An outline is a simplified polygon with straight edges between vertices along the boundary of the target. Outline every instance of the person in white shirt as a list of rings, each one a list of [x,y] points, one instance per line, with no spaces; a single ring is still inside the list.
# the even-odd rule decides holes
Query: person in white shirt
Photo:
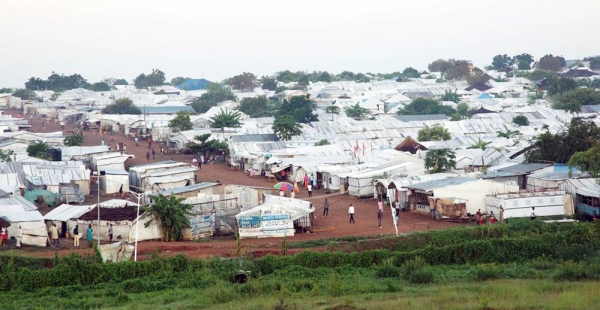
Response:
[[[283,197],[285,196],[285,194],[283,190],[280,190],[279,193],[280,196]]]
[[[307,186],[308,193],[308,197],[312,197],[312,185],[309,183]]]
[[[350,204],[348,212],[349,214],[349,222],[355,224],[354,216],[355,210],[352,204]]]
[[[16,238],[17,242],[16,243],[17,248],[21,248],[22,246],[22,239],[23,231],[21,226],[19,226],[19,227]]]

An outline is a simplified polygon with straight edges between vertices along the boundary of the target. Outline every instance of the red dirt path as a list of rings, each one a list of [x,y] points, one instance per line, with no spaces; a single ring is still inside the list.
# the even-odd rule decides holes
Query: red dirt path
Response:
[[[286,241],[291,242],[351,236],[371,236],[396,234],[392,222],[391,212],[389,208],[384,208],[383,228],[379,228],[377,224],[377,202],[373,199],[359,199],[346,195],[325,195],[319,190],[313,190],[313,198],[309,199],[306,190],[302,189],[296,198],[312,201],[317,209],[314,224],[315,232],[308,234],[297,234]],[[235,240],[231,238],[213,238],[206,241],[168,243],[162,242],[139,242],[139,252],[141,259],[152,254],[157,248],[160,252],[169,253],[181,253],[191,257],[228,256],[235,250]],[[228,170],[225,164],[215,164],[211,165],[203,165],[197,176],[197,182],[212,182],[219,181],[223,184],[236,184],[263,187],[271,187],[275,184],[262,177],[249,178],[244,172]],[[115,142],[110,142],[110,135],[102,135],[90,132],[84,132],[84,146],[100,145],[103,138],[106,144],[114,145],[119,142],[127,143],[127,154],[135,154],[135,159],[129,159],[126,163],[127,167],[148,162],[145,156],[148,149],[148,144],[145,140],[137,147],[132,139],[119,134],[114,135]],[[399,231],[403,234],[418,230],[435,229],[441,229],[460,225],[444,221],[434,220],[430,217],[413,212],[402,212],[399,224]],[[278,252],[282,239],[278,238],[241,240],[244,251],[253,252],[258,255]],[[90,249],[72,249],[72,240],[61,240],[61,248],[24,248],[24,254],[40,257],[52,257],[57,250],[60,255],[66,255],[72,251],[92,254]],[[166,155],[161,158],[158,154],[159,146],[153,143],[153,147],[157,150],[156,160],[150,159],[151,162],[169,159],[192,163],[192,155]],[[43,118],[32,118],[26,117],[32,125],[32,131],[41,131]],[[349,224],[347,210],[350,203],[354,205],[356,210],[355,216],[356,224]],[[61,131],[59,124],[52,121],[46,120],[46,132]],[[329,217],[321,217],[323,204],[325,197],[330,201]],[[96,193],[92,192],[86,199],[86,203],[96,203]],[[5,110],[3,114],[10,114],[16,117],[22,117],[16,110]],[[69,131],[75,130],[76,126],[67,124],[65,131],[65,137]],[[116,197],[102,195],[101,200],[111,199]],[[303,250],[289,249],[288,254]],[[86,242],[82,240],[82,246],[87,246]],[[135,201],[129,196],[130,200]]]

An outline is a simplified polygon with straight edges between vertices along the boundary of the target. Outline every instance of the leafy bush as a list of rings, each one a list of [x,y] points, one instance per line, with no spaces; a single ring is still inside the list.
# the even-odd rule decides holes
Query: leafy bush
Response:
[[[476,280],[483,281],[492,279],[496,279],[500,277],[501,270],[500,269],[495,263],[491,263],[489,264],[481,264],[474,267],[474,272]]]
[[[383,278],[391,278],[400,277],[400,269],[397,267],[393,265],[385,265],[381,266],[378,266],[376,270],[376,277]]]
[[[435,280],[435,274],[433,270],[429,267],[425,267],[410,274],[410,276],[406,279],[411,283],[418,284],[422,284],[433,283]]]

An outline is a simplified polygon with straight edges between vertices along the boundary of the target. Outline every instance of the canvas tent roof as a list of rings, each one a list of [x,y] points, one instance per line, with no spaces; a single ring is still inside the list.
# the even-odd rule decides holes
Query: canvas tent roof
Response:
[[[450,186],[457,185],[465,183],[477,181],[478,180],[474,178],[460,177],[453,178],[449,178],[438,180],[429,181],[411,185],[405,185],[404,187],[406,188],[423,191],[424,192],[430,192],[436,189],[442,188]]]
[[[46,220],[61,221],[67,221],[72,219],[76,219],[93,209],[96,205],[76,205],[62,204],[54,209],[43,217],[45,221]]]

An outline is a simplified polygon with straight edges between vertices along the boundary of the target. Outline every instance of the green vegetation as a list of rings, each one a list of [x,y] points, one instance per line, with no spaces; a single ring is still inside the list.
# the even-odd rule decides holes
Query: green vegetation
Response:
[[[301,126],[292,116],[288,115],[281,116],[276,116],[274,123],[272,127],[274,132],[280,140],[290,140],[294,136],[300,135],[302,133]]]
[[[216,83],[212,83],[207,86],[207,92],[196,98],[192,101],[191,106],[195,111],[197,113],[204,113],[212,107],[217,106],[217,103],[228,100],[236,100],[236,97],[229,88],[223,85]]]
[[[12,95],[12,96],[20,98],[23,100],[33,100],[37,99],[37,96],[33,90],[23,89],[16,89]]]
[[[182,230],[191,227],[190,221],[187,217],[194,215],[191,211],[193,207],[190,205],[182,202],[187,198],[181,198],[173,196],[169,196],[168,198],[161,194],[157,196],[151,196],[155,203],[142,208],[145,212],[141,219],[151,218],[144,223],[146,227],[153,221],[158,221],[164,234],[163,241],[177,241],[183,238]]]
[[[39,141],[29,145],[26,150],[29,156],[38,158],[43,159],[49,159],[49,155],[47,154],[46,153],[46,149],[50,148],[47,144],[41,141]]]
[[[229,150],[228,146],[226,142],[215,139],[209,139],[211,135],[210,133],[197,136],[193,138],[198,142],[191,142],[186,145],[192,152],[197,153],[203,153],[207,152],[215,154],[220,151],[225,152],[225,154],[229,154]]]
[[[86,79],[79,74],[74,74],[67,76],[63,74],[58,74],[54,72],[45,80],[39,79],[41,78],[31,77],[25,84],[26,89],[31,90],[51,90],[61,92],[65,90],[80,88],[86,88],[90,86]]]
[[[210,118],[211,125],[210,123],[211,128],[219,128],[223,129],[226,127],[240,127],[240,123],[241,113],[238,111],[226,110],[220,109],[220,113]]]
[[[297,123],[308,123],[314,121],[318,121],[317,115],[313,113],[315,108],[315,104],[310,100],[310,95],[304,96],[294,96],[288,100],[284,100],[277,114],[279,116],[283,116],[288,115],[293,117]]]
[[[552,108],[557,109],[562,109],[572,113],[577,113],[581,111],[582,106],[591,105],[596,105],[600,104],[600,93],[594,89],[586,88],[588,89],[579,88],[566,91],[554,97],[553,100]]]
[[[252,91],[257,84],[257,79],[254,74],[247,72],[243,73],[235,76],[225,80],[224,83],[230,86],[235,90],[248,91]]]
[[[12,162],[14,151],[12,150],[4,150],[0,149],[0,160],[6,162]]]
[[[425,169],[429,169],[433,173],[443,172],[448,170],[455,169],[456,165],[456,157],[455,152],[448,148],[438,149],[428,150],[425,157],[424,165]]]
[[[192,113],[188,111],[181,111],[177,113],[177,114],[169,123],[169,127],[170,127],[176,131],[185,131],[190,130],[194,127],[191,121],[190,116]]]
[[[64,139],[64,145],[67,146],[79,146],[83,144],[84,138],[79,134],[74,134],[69,136]]]
[[[594,146],[600,139],[600,130],[592,120],[577,118],[573,118],[569,126],[554,134],[546,130],[542,133],[536,136],[533,140],[532,148],[525,153],[526,162],[539,162],[543,161],[561,163],[567,163],[574,153],[586,151]]]
[[[451,107],[442,105],[440,101],[432,99],[419,97],[415,99],[409,104],[402,109],[398,111],[398,114],[403,115],[419,115],[438,114],[442,114],[451,115],[456,111]]]
[[[370,115],[370,111],[367,109],[360,106],[357,102],[355,106],[349,107],[344,108],[346,115],[357,120],[362,120],[369,115]]]
[[[315,146],[320,146],[329,145],[331,144],[328,140],[324,139],[322,140],[318,141],[320,142],[315,143]]]
[[[334,113],[335,115],[339,115],[340,113],[340,108],[337,106],[331,105],[333,106],[328,106],[326,109],[326,113],[331,114],[332,118],[331,117],[332,122],[334,118]]]
[[[536,66],[538,69],[556,72],[565,67],[566,66],[566,62],[563,56],[553,56],[552,54],[548,54],[544,56],[537,62]]]
[[[265,96],[259,96],[257,97],[248,97],[242,99],[239,105],[236,109],[244,113],[252,118],[265,117],[273,116],[274,107]]]
[[[517,115],[519,116],[515,116],[512,121],[513,121],[514,124],[521,126],[525,126],[529,125],[529,121],[527,117],[523,115]]]
[[[143,73],[136,77],[134,81],[134,85],[139,89],[151,87],[156,86],[160,86],[165,84],[165,73],[158,69],[152,69],[151,73],[147,75]]]
[[[439,124],[436,124],[432,126],[426,126],[418,131],[418,135],[417,140],[422,142],[429,141],[445,141],[451,139],[451,135],[448,130]]]
[[[123,98],[121,99],[117,99],[114,104],[111,104],[102,109],[102,113],[109,114],[128,114],[137,115],[142,114],[141,110],[136,106],[134,105],[132,100],[128,98]]]
[[[189,260],[182,255],[161,258],[156,255],[150,260],[135,262],[99,263],[95,257],[72,254],[64,258],[44,259],[13,256],[0,256],[0,296],[10,308],[42,308],[50,305],[57,308],[169,308],[234,308],[257,309],[392,308],[431,309],[445,303],[450,309],[479,308],[585,308],[598,301],[597,292],[600,288],[600,260],[597,254],[600,244],[598,234],[590,223],[548,224],[538,221],[511,219],[509,224],[499,224],[470,228],[460,228],[375,239],[335,240],[326,252],[303,252],[296,255],[266,256],[261,258],[239,257],[232,259]],[[234,283],[241,270],[249,278],[245,283]],[[353,252],[331,252],[335,250],[348,250]]]

